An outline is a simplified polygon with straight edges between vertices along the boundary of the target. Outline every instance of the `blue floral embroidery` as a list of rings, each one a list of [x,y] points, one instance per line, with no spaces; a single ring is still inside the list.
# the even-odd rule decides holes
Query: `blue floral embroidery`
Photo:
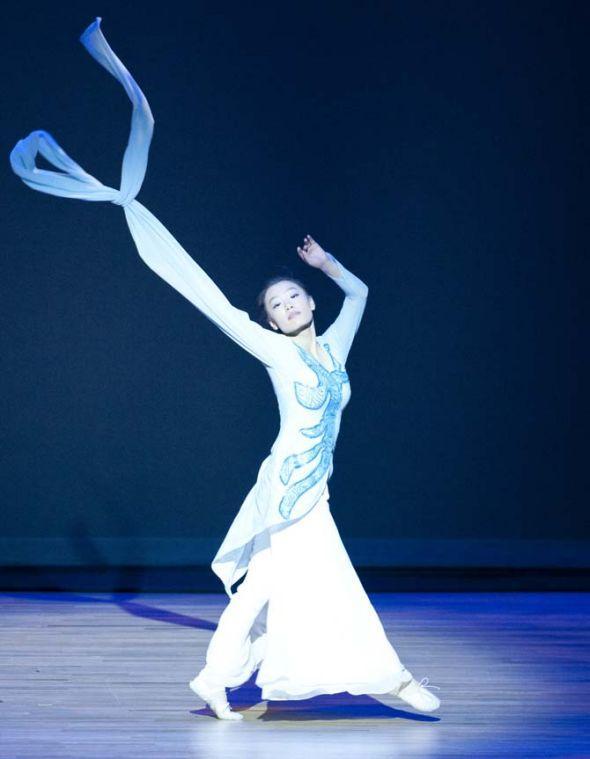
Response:
[[[318,382],[317,386],[309,386],[299,382],[294,382],[294,388],[297,401],[306,408],[316,410],[326,403],[320,422],[314,426],[299,428],[302,434],[310,438],[319,438],[318,442],[310,448],[298,454],[292,454],[283,461],[280,472],[282,483],[287,484],[295,470],[319,457],[319,461],[315,469],[305,477],[293,483],[286,491],[279,505],[279,512],[284,519],[288,519],[295,504],[301,495],[318,482],[329,468],[336,440],[336,417],[341,404],[343,384],[350,381],[341,363],[334,358],[328,344],[324,343],[324,347],[330,356],[334,369],[330,371],[300,346],[296,345],[301,357],[317,376]]]

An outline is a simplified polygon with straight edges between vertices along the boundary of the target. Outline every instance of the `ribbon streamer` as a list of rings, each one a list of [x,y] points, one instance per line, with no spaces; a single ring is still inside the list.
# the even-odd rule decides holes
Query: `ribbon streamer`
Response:
[[[108,201],[127,207],[133,202],[141,187],[146,172],[149,148],[153,133],[154,120],[147,99],[127,69],[109,46],[100,28],[101,16],[97,18],[81,35],[80,40],[91,55],[122,84],[133,105],[130,136],[123,160],[120,191],[107,186],[86,172],[67,154],[47,131],[37,129],[17,143],[10,154],[10,160],[13,171],[31,188],[49,194],[92,201]],[[39,153],[63,173],[36,168],[35,159]]]

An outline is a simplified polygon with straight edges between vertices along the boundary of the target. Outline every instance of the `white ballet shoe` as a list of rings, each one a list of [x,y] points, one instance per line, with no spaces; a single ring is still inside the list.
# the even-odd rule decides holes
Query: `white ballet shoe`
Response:
[[[429,687],[441,689],[434,685],[427,685],[429,677],[425,677],[419,683],[414,679],[402,684],[395,690],[390,693],[394,695],[409,704],[417,710],[425,712],[430,712],[439,708],[440,704],[438,697],[425,688]]]
[[[232,711],[231,707],[227,699],[225,689],[212,690],[204,681],[197,676],[189,684],[190,689],[206,703],[215,714],[217,718],[224,720],[242,720],[243,716],[241,713]]]

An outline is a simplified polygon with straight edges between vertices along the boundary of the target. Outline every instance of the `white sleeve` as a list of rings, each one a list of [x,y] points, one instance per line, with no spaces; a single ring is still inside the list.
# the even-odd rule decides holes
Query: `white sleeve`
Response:
[[[229,337],[251,354],[269,367],[278,365],[285,337],[251,320],[247,312],[234,307],[215,283],[184,249],[157,218],[135,200],[131,206],[125,208],[128,224],[140,256],[151,269],[186,298]]]
[[[340,275],[336,277],[328,275],[345,293],[345,298],[339,314],[323,335],[336,349],[339,359],[345,364],[353,341],[357,332],[365,309],[368,293],[368,287],[365,283],[343,266],[332,254],[328,253],[329,258],[339,267]]]
[[[135,199],[145,177],[154,121],[147,99],[127,69],[110,47],[100,28],[101,17],[97,17],[81,35],[80,40],[89,53],[122,85],[133,107],[129,140],[123,157],[121,187],[117,189],[104,185],[71,159],[46,130],[36,130],[16,144],[10,155],[12,170],[31,188],[49,194],[89,201],[109,201],[124,208],[126,219],[140,256],[148,266],[192,303],[234,341],[268,366],[275,365],[283,345],[284,336],[275,333],[250,319],[247,313],[234,307],[210,278],[151,212]],[[35,163],[38,152],[61,171],[56,172],[38,168]]]

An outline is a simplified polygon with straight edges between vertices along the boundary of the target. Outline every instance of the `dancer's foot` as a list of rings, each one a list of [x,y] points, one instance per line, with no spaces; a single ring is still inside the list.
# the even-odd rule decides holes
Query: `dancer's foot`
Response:
[[[225,688],[214,690],[198,676],[189,682],[189,686],[194,693],[207,703],[207,704],[219,719],[230,720],[242,720],[244,716],[240,713],[232,711],[231,707],[226,696]]]
[[[395,690],[390,693],[394,695],[409,704],[417,710],[425,712],[430,712],[439,708],[440,704],[438,697],[426,689],[428,687],[438,688],[438,686],[427,686],[428,678],[424,677],[419,683],[414,679],[402,684]]]

